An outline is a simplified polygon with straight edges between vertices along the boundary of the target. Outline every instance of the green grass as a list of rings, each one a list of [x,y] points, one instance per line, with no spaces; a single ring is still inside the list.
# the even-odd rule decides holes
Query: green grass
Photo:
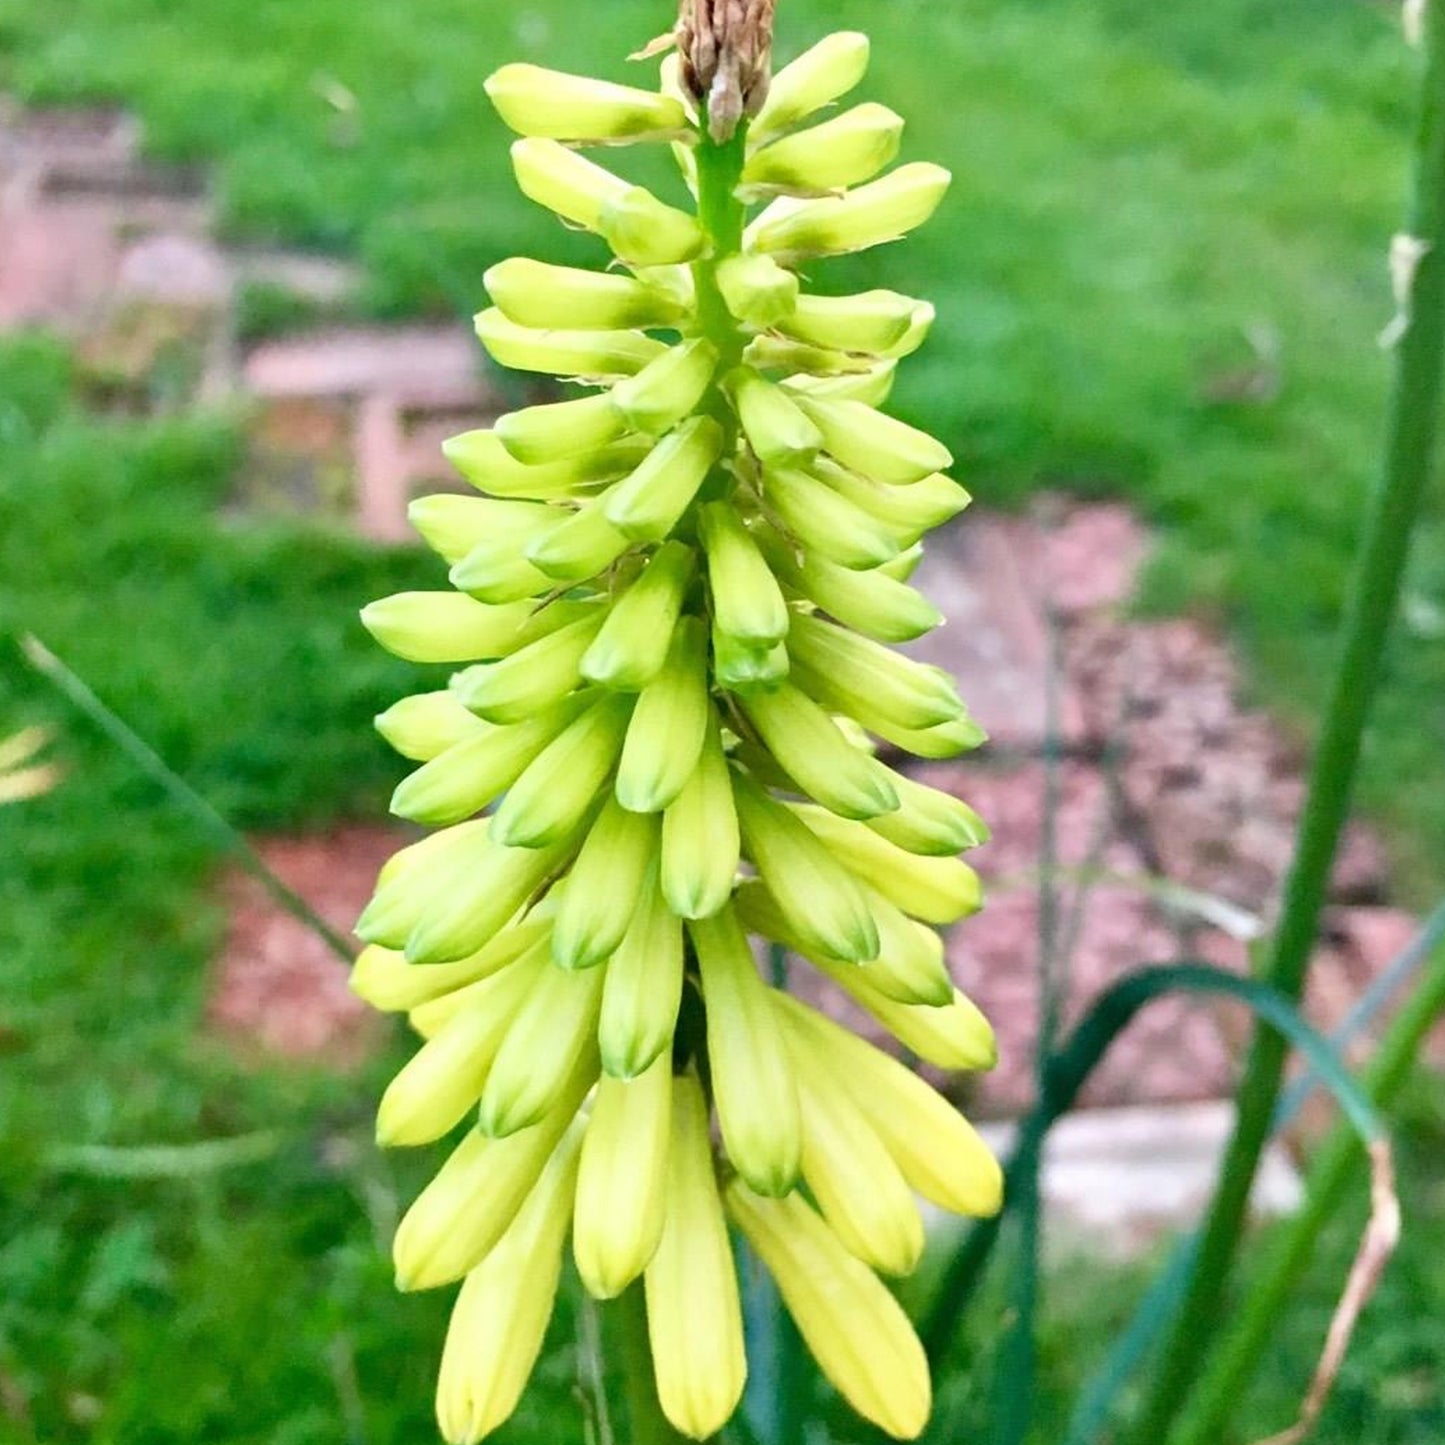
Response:
[[[424,1165],[371,1151],[368,1112],[390,1059],[344,1081],[310,1071],[249,1071],[204,1037],[196,1021],[222,919],[208,888],[217,860],[203,835],[25,670],[6,635],[35,630],[233,820],[259,830],[380,814],[396,773],[366,723],[411,677],[370,645],[353,619],[363,601],[436,572],[334,535],[224,519],[237,436],[224,417],[110,424],[78,413],[64,350],[27,337],[0,346],[0,735],[22,722],[55,721],[68,781],[52,796],[0,816],[0,1441],[126,1445],[430,1441],[429,1394],[442,1302],[393,1296],[381,1242]],[[913,244],[818,271],[827,284],[892,283],[937,299],[942,323],[899,399],[947,437],[982,500],[1015,503],[1043,484],[1130,496],[1161,529],[1149,604],[1214,615],[1245,645],[1259,692],[1304,727],[1320,695],[1363,491],[1374,470],[1387,365],[1374,340],[1391,311],[1382,253],[1399,214],[1413,71],[1385,11],[1351,0],[1218,0],[1210,6],[1162,6],[1141,0],[791,1],[782,8],[781,54],[836,24],[875,31],[874,95],[910,115],[908,155],[945,159],[959,178],[945,212]],[[502,7],[469,0],[205,0],[0,0],[0,86],[37,101],[114,98],[140,113],[156,154],[214,165],[227,231],[358,255],[374,315],[464,311],[480,304],[482,269],[515,250],[585,261],[596,251],[516,199],[480,81],[495,63],[519,57],[627,74],[620,57],[667,23],[669,5],[599,0],[581,27],[561,0]],[[1422,891],[1445,859],[1445,790],[1434,786],[1445,729],[1445,535],[1437,505],[1422,541],[1368,764],[1366,801],[1388,821]],[[1418,1227],[1371,1316],[1321,1440],[1386,1445],[1440,1438],[1439,1404],[1422,1383],[1441,1367],[1445,1282]],[[58,1170],[56,1145],[180,1143],[279,1128],[276,1156],[222,1173],[133,1182]],[[1088,1271],[1063,1277],[1046,1343],[1042,1440],[1127,1291]],[[1351,1241],[1340,1231],[1240,1428],[1242,1440],[1282,1425],[1304,1377]],[[571,1361],[559,1348],[510,1439],[556,1442],[571,1420]],[[1427,1161],[1440,1142],[1439,1105],[1422,1106],[1412,1129],[1407,1211],[1420,1222],[1445,1216]],[[1279,395],[1259,403],[1213,399],[1220,377],[1251,363],[1249,328],[1277,338]],[[986,1365],[996,1315],[983,1308],[966,1362]],[[288,320],[269,295],[249,307],[258,334]],[[979,1392],[986,1372],[970,1368],[947,1389]]]

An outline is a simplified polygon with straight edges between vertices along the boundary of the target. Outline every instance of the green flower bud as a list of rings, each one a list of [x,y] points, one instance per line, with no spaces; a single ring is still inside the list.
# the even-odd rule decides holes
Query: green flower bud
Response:
[[[716,283],[731,314],[739,320],[758,327],[773,327],[791,315],[799,299],[799,278],[768,256],[750,256],[738,254],[719,262],[716,273]]]
[[[951,519],[967,507],[971,499],[967,491],[943,473],[936,473],[912,484],[895,486],[872,481],[822,458],[814,463],[813,471],[836,491],[869,513],[905,544],[910,545],[926,532]]]
[[[448,1133],[477,1104],[494,1061],[515,1020],[548,965],[545,940],[522,959],[485,980],[485,986],[419,1050],[393,1080],[379,1104],[376,1131],[378,1144],[394,1146],[414,1146],[430,1143]],[[431,969],[445,968],[449,965],[430,965]]]
[[[856,86],[866,73],[870,49],[868,36],[855,32],[837,32],[824,38],[772,77],[766,102],[751,126],[750,138],[757,142],[786,129],[829,104]]]
[[[632,276],[548,264],[524,258],[511,258],[489,268],[482,281],[491,299],[509,320],[526,327],[583,330],[621,330],[672,326],[688,313],[688,304]]]
[[[857,569],[870,569],[884,564],[898,553],[900,543],[873,517],[831,489],[827,484],[800,468],[788,467],[770,469],[764,477],[764,492],[767,503],[804,550],[821,554],[842,566]]]
[[[930,163],[909,163],[882,178],[850,190],[846,195],[799,202],[786,198],[773,204],[749,227],[743,242],[748,250],[772,255],[786,264],[799,259],[852,252],[897,239],[929,219],[940,203],[952,179],[948,170]]]
[[[659,821],[656,816],[626,811],[615,798],[607,799],[566,879],[559,886],[561,895],[552,936],[553,959],[562,968],[572,970],[588,969],[608,958],[621,943],[638,903],[639,893],[650,867],[656,863],[659,846]]]
[[[624,1079],[636,1078],[671,1048],[684,980],[682,922],[661,893],[657,865],[652,866],[639,891],[637,906],[623,940],[607,964],[598,1037],[603,1067],[609,1076]]]
[[[708,917],[719,910],[731,895],[738,868],[740,837],[730,772],[723,752],[717,719],[714,715],[695,772],[663,815],[662,838],[661,889],[670,910],[686,920]]]
[[[588,379],[633,375],[665,350],[664,344],[636,331],[581,331],[525,328],[510,321],[499,310],[494,307],[479,313],[475,319],[476,334],[497,364],[514,369]]]
[[[869,821],[869,826],[882,837],[911,853],[922,855],[949,856],[987,841],[991,832],[973,808],[948,794],[894,773],[892,778],[900,799],[900,810]]]
[[[885,354],[891,358],[902,358],[912,354],[920,348],[930,333],[936,317],[936,309],[929,302],[920,302],[915,308],[907,331],[898,341],[886,349]]]
[[[441,449],[454,467],[478,490],[499,497],[551,500],[569,496],[576,488],[619,478],[633,469],[651,449],[651,443],[642,437],[627,437],[605,447],[542,466],[529,467],[515,461],[492,430],[474,430],[445,441]]]
[[[411,696],[401,700],[375,718],[374,725],[383,738],[402,756],[414,761],[426,762],[465,740],[485,735],[490,726],[467,711],[449,689]]]
[[[616,410],[609,395],[603,393],[573,400],[536,406],[502,416],[495,424],[495,433],[512,457],[527,465],[537,465],[559,460],[603,446],[621,436],[626,431],[626,421]]]
[[[450,886],[454,876],[465,874],[478,859],[485,859],[490,819],[479,819],[446,828],[400,850],[380,870],[374,895],[363,911],[353,931],[366,942],[400,951],[409,933],[424,912],[432,895]]]
[[[458,674],[453,682],[461,701],[469,710],[489,721],[500,723],[524,721],[529,715],[560,700],[582,683],[581,661],[606,619],[605,609],[596,606],[581,617],[495,663],[482,664]]]
[[[614,766],[624,738],[631,709],[631,698],[602,696],[538,755],[504,798],[493,820],[493,836],[503,843],[523,849],[544,848],[569,839],[595,807],[599,792]]]
[[[566,513],[552,507],[535,507],[539,515],[523,524],[498,528],[450,569],[448,579],[454,587],[484,602],[503,603],[538,596],[550,590],[553,581],[529,561],[523,549],[538,544],[567,519]]]
[[[519,189],[531,200],[578,226],[597,232],[604,209],[630,189],[628,183],[552,139],[530,138],[517,141],[512,145],[510,154]]]
[[[836,461],[876,481],[892,485],[912,484],[951,465],[953,459],[947,448],[926,434],[859,402],[825,401],[802,397],[799,404],[822,431],[827,451]]]
[[[708,686],[705,626],[699,618],[685,617],[677,624],[663,671],[642,689],[628,727],[615,784],[616,797],[623,807],[635,813],[656,813],[671,804],[683,790],[698,764],[711,715]]]
[[[714,617],[718,631],[752,649],[771,649],[786,636],[791,618],[773,573],[733,504],[721,502],[705,504],[698,513],[699,533],[706,554]]]
[[[855,400],[874,407],[882,407],[891,393],[896,371],[896,363],[890,360],[870,365],[864,370],[838,375],[812,375],[800,374],[785,378],[781,384],[789,390],[821,399]]]
[[[796,563],[783,546],[768,549],[777,574],[790,585],[846,626],[877,641],[895,643],[909,641],[925,634],[942,623],[942,616],[920,592],[879,572],[848,569],[817,555],[807,555]]]
[[[637,469],[609,492],[605,510],[607,520],[625,535],[639,541],[661,541],[672,531],[720,454],[723,441],[722,429],[712,417],[696,416],[663,438]]]
[[[598,219],[597,229],[620,259],[638,266],[654,266],[678,263],[695,259],[706,248],[706,236],[693,217],[658,200],[643,187],[632,187],[605,204]]]
[[[606,493],[585,503],[575,512],[528,545],[525,558],[544,575],[558,582],[576,583],[598,575],[626,552],[631,544],[630,540],[610,524],[606,516]]]
[[[855,819],[875,817],[898,807],[898,798],[881,763],[852,747],[827,713],[797,688],[785,683],[768,692],[750,691],[739,694],[740,706],[771,754],[803,790],[833,812]]]
[[[794,1187],[801,1168],[802,1129],[797,1089],[770,990],[762,981],[743,932],[731,907],[710,918],[689,923],[688,929],[698,960],[706,1009],[708,1054],[721,1132],[731,1161],[754,1189],[768,1197],[781,1197]]]
[[[858,718],[868,729],[895,746],[919,757],[931,759],[946,759],[977,748],[987,741],[987,734],[971,717],[965,716],[920,731],[896,726],[889,716],[878,713],[866,720]],[[840,694],[835,694],[840,706],[851,706],[850,702]]]
[[[748,368],[740,368],[729,375],[728,381],[742,428],[755,455],[766,465],[805,460],[815,455],[822,445],[822,434],[784,390],[766,381]]]
[[[989,1070],[997,1064],[997,1048],[992,1029],[977,1007],[955,988],[952,1003],[942,1007],[903,1003],[890,999],[869,982],[866,969],[857,968],[830,973],[843,990],[908,1050],[940,1069]]]
[[[447,494],[436,494],[417,498],[408,506],[408,520],[433,550],[451,565],[458,562],[483,540],[501,533],[512,542],[524,537],[551,514],[544,508],[529,501],[502,501]]]
[[[651,558],[641,576],[614,602],[602,627],[581,659],[581,673],[587,680],[617,690],[639,692],[660,673],[666,661],[673,633],[696,567],[696,553],[685,544],[676,541],[664,543]]]
[[[954,857],[919,857],[885,840],[865,825],[837,816],[826,809],[796,803],[792,809],[840,860],[903,912],[932,923],[947,924],[978,911],[982,901],[980,880],[974,870]]]
[[[458,822],[483,809],[516,780],[542,749],[578,716],[587,698],[573,694],[556,705],[507,727],[481,724],[482,732],[456,744],[405,779],[394,792],[390,808],[397,816],[421,823],[443,825]]]
[[[760,370],[797,373],[819,378],[867,377],[877,366],[876,358],[849,351],[823,348],[780,335],[766,333],[752,337],[742,354],[745,363]]]
[[[666,351],[633,376],[618,382],[611,392],[612,404],[631,427],[652,435],[661,435],[695,410],[712,379],[717,363],[717,351],[703,338],[694,338]]]
[[[733,774],[734,795],[744,848],[778,905],[790,928],[806,947],[853,963],[877,958],[880,945],[878,930],[859,884],[798,819],[744,775]]]
[[[789,674],[790,662],[785,644],[754,647],[723,632],[714,624],[712,637],[714,672],[717,683],[724,690],[734,692],[746,689],[768,689],[781,683]]]
[[[553,966],[542,967],[504,1038],[486,1078],[478,1107],[478,1127],[483,1135],[502,1139],[540,1121],[563,1101],[576,1060],[595,1053],[594,1037],[601,998],[602,974],[595,970],[572,972]]]
[[[919,303],[898,293],[883,290],[842,297],[800,296],[797,308],[779,327],[789,335],[817,346],[845,351],[881,354],[904,339],[910,331]]]
[[[877,570],[893,580],[906,582],[914,575],[923,557],[923,548],[921,543],[916,543],[902,551],[889,561],[880,565]]]
[[[504,122],[518,134],[559,140],[615,142],[662,138],[687,132],[687,117],[679,101],[657,93],[516,62],[502,67],[483,82],[488,96]]]
[[[492,607],[455,592],[405,592],[370,603],[360,613],[362,624],[383,647],[398,656],[414,662],[460,662],[505,656],[522,643],[533,615],[533,607],[525,602]]]
[[[812,196],[838,191],[871,179],[897,156],[904,127],[904,119],[884,105],[863,103],[820,125],[768,144],[750,156],[743,172],[743,186],[757,192],[778,191],[794,195]]]

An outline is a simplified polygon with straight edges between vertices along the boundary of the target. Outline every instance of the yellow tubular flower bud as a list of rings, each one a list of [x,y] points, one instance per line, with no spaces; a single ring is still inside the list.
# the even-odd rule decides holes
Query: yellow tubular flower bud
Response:
[[[941,669],[914,661],[833,623],[801,613],[794,616],[788,639],[790,654],[796,663],[836,680],[830,691],[851,701],[856,693],[867,698],[866,710],[885,716],[896,726],[918,731],[954,721],[967,713],[951,678]],[[868,719],[850,705],[846,710],[869,727]]]
[[[603,211],[629,190],[628,183],[552,139],[530,138],[513,143],[510,154],[519,189],[530,199],[571,222],[594,232],[598,230]]]
[[[642,690],[630,721],[619,764],[614,792],[622,807],[637,813],[656,813],[671,804],[682,791],[697,766],[706,736],[711,709],[708,686],[705,626],[699,618],[684,617],[674,630],[670,652],[662,672]]]
[[[510,540],[525,537],[538,520],[549,515],[548,510],[531,501],[499,500],[435,493],[414,499],[407,508],[408,521],[432,549],[450,565],[459,562],[480,543],[500,532]]]
[[[882,765],[850,744],[827,713],[796,687],[783,683],[770,692],[752,691],[739,694],[739,704],[774,758],[805,792],[829,809],[847,818],[870,818],[897,808],[898,797]]]
[[[513,323],[494,307],[475,316],[475,333],[496,363],[510,369],[582,378],[599,378],[634,375],[666,349],[664,344],[634,330],[596,331],[526,328]]]
[[[787,635],[790,620],[788,610],[773,573],[732,502],[707,503],[699,510],[699,535],[706,553],[713,611],[719,631],[750,648],[772,648]]]
[[[615,479],[632,470],[650,450],[650,443],[642,437],[628,437],[592,452],[537,467],[524,466],[513,458],[492,430],[473,430],[449,439],[441,445],[445,457],[471,485],[494,497],[552,500],[569,496],[578,488]]]
[[[868,36],[857,32],[836,32],[821,40],[773,76],[766,101],[750,128],[750,138],[756,143],[788,128],[829,104],[856,86],[866,73],[870,48]]]
[[[869,821],[868,826],[884,838],[911,853],[923,855],[950,856],[986,842],[990,836],[989,828],[971,807],[951,795],[891,772],[891,777],[900,798],[899,811]]]
[[[375,892],[353,929],[365,942],[399,950],[435,897],[441,897],[491,856],[490,820],[483,818],[445,829],[394,856],[381,871]]]
[[[465,1137],[403,1217],[392,1243],[398,1289],[409,1291],[437,1287],[461,1278],[481,1262],[505,1234],[572,1122],[580,1104],[597,1077],[595,1056],[578,1058],[560,1103],[542,1122],[505,1138],[491,1139],[474,1129]]]
[[[948,924],[977,911],[981,904],[981,885],[975,871],[955,858],[919,857],[885,840],[863,823],[854,823],[823,808],[798,804],[792,809],[838,858],[897,907],[908,914],[934,924]]]
[[[520,723],[504,726],[481,724],[485,731],[455,745],[407,777],[392,794],[391,812],[412,821],[437,825],[456,823],[481,810],[516,780],[538,753],[579,715],[586,698],[574,695]]]
[[[637,1077],[665,1052],[669,1057],[680,1003],[684,974],[682,924],[661,894],[656,867],[652,868],[639,891],[638,906],[623,941],[607,965],[598,1035],[603,1067],[608,1075],[626,1080]]]
[[[796,1047],[789,1052],[798,1073],[803,1112],[803,1177],[823,1216],[847,1250],[875,1270],[894,1277],[910,1274],[920,1261],[925,1241],[923,1222],[903,1174],[860,1109],[829,1075],[810,1072],[811,1059]]]
[[[799,282],[796,275],[782,267],[770,257],[738,255],[728,257],[719,263],[716,273],[716,283],[731,314],[739,320],[758,327],[773,327],[792,314],[799,300]]]
[[[602,975],[598,970],[571,972],[549,963],[540,969],[510,1025],[488,1072],[478,1107],[478,1126],[482,1134],[497,1138],[507,1137],[538,1122],[558,1105],[565,1093],[577,1058],[596,1057],[594,1038],[601,999]]]
[[[613,1299],[640,1277],[658,1249],[666,1217],[673,1086],[671,1058],[659,1056],[643,1074],[630,1081],[604,1077],[599,1083],[585,1137],[577,1186],[574,1252],[581,1281],[594,1298]]]
[[[931,1405],[931,1389],[924,1351],[899,1304],[867,1266],[847,1252],[829,1226],[796,1194],[782,1200],[761,1199],[738,1180],[727,1189],[728,1210],[776,1281],[784,1301],[823,1372],[857,1412],[897,1439],[915,1439],[926,1424]]]
[[[716,350],[703,338],[693,338],[669,349],[631,377],[618,382],[611,391],[612,404],[631,427],[654,436],[663,434],[696,409],[712,379],[718,359]]]
[[[603,609],[598,608],[496,662],[471,668],[458,675],[453,683],[464,706],[487,721],[502,723],[522,721],[538,710],[558,701],[581,683],[580,662],[607,618]]]
[[[528,546],[527,561],[555,582],[576,583],[597,575],[623,555],[631,545],[629,539],[615,529],[605,518],[605,493],[585,504],[568,518]]]
[[[740,838],[730,773],[721,744],[718,722],[714,713],[697,767],[688,782],[663,815],[661,851],[661,890],[671,911],[688,920],[708,917],[722,908],[731,894],[738,867]]]
[[[721,450],[724,435],[714,418],[695,416],[662,439],[636,470],[609,492],[605,510],[607,520],[624,534],[639,541],[661,541],[670,533],[694,497]]]
[[[896,362],[884,361],[849,374],[812,376],[804,374],[785,377],[781,383],[787,389],[823,399],[855,400],[874,407],[882,407],[891,393],[896,374]]]
[[[450,1131],[478,1102],[491,1067],[522,1006],[548,966],[548,950],[545,938],[520,960],[483,981],[486,986],[472,993],[467,1004],[433,1035],[396,1076],[381,1099],[376,1122],[377,1142],[384,1146],[414,1146],[432,1142]]]
[[[614,797],[606,801],[565,881],[560,886],[561,896],[552,937],[553,958],[563,969],[587,969],[609,957],[620,944],[638,904],[641,886],[658,855],[659,821],[655,815],[627,812]]]
[[[805,460],[818,452],[823,442],[822,435],[800,408],[782,389],[764,380],[749,368],[738,368],[727,380],[743,431],[754,454],[766,465]]]
[[[706,1102],[695,1074],[689,1073],[674,1080],[667,1211],[662,1238],[644,1277],[649,1331],[659,1402],[670,1423],[685,1435],[700,1441],[717,1433],[730,1418],[741,1397],[747,1370],[736,1270],[714,1172]]]
[[[519,644],[535,609],[522,602],[495,607],[454,592],[404,592],[368,604],[360,613],[362,624],[381,645],[394,654],[412,662],[460,662],[504,656]]]
[[[484,602],[499,604],[538,596],[552,589],[553,581],[530,562],[520,547],[538,544],[566,519],[567,513],[555,508],[545,508],[541,524],[527,533],[520,541],[511,539],[501,532],[480,543],[463,559],[451,568],[447,578],[453,586]]]
[[[797,1088],[771,999],[772,990],[761,979],[746,938],[731,907],[727,907],[711,918],[689,922],[688,930],[698,959],[707,1018],[707,1040],[713,1092],[728,1158],[757,1191],[778,1197],[795,1187],[801,1165],[802,1129]]]
[[[844,196],[797,202],[786,199],[769,207],[748,228],[743,242],[748,250],[772,255],[785,263],[813,256],[844,254],[894,240],[928,220],[939,205],[952,179],[948,170],[930,163],[909,163],[882,178],[853,189]]]
[[[830,1088],[844,1091],[864,1114],[913,1189],[940,1207],[965,1215],[984,1217],[997,1213],[1003,1201],[1002,1169],[977,1133],[943,1096],[896,1059],[794,999],[781,995],[777,1000],[801,1077],[829,1081]]]
[[[361,952],[352,968],[349,984],[351,991],[381,1012],[403,1012],[492,976],[508,966],[549,935],[551,924],[546,909],[534,909],[519,921],[500,931],[489,943],[475,953],[452,963],[420,966],[408,964],[400,952],[371,945]]]
[[[525,64],[513,64],[503,66],[484,81],[486,93],[504,122],[518,134],[564,141],[619,142],[666,138],[688,131],[687,117],[680,102],[666,95]]]
[[[853,107],[827,122],[763,146],[749,157],[743,173],[743,187],[755,192],[780,192],[793,195],[812,196],[838,191],[871,179],[897,156],[904,127],[903,118],[886,106],[869,102]]]
[[[412,761],[427,762],[466,740],[484,735],[490,726],[467,711],[452,692],[446,689],[403,698],[375,718],[374,725],[383,738],[402,756]]]
[[[801,296],[794,312],[778,325],[786,334],[813,345],[853,352],[882,353],[905,338],[911,327],[919,303],[892,291],[876,290],[845,297]]]
[[[867,718],[854,711],[858,721],[887,742],[918,757],[934,760],[951,758],[980,746],[987,740],[987,734],[971,718],[966,716],[923,730],[915,730],[897,726],[895,720],[880,712]],[[830,704],[846,711],[855,705],[834,690],[829,692]],[[815,676],[810,669],[807,675],[811,678]]]
[[[901,543],[871,516],[804,470],[789,467],[770,469],[764,477],[765,500],[805,551],[815,551],[845,567],[860,569],[876,568],[896,555]]]
[[[808,947],[850,962],[863,962],[877,957],[880,945],[877,927],[858,882],[784,806],[770,798],[750,778],[734,773],[734,794],[744,847],[794,933]]]
[[[482,280],[490,298],[509,320],[526,327],[583,330],[621,330],[672,326],[686,314],[687,306],[665,292],[630,276],[548,264],[524,258],[511,258],[488,269]]]
[[[621,749],[631,711],[631,698],[602,696],[535,758],[500,804],[493,820],[492,835],[500,842],[523,849],[545,848],[570,837],[592,809]]]
[[[931,436],[875,409],[855,401],[822,400],[806,397],[800,398],[800,406],[821,430],[827,451],[838,462],[878,482],[889,485],[910,485],[953,464],[950,451]]]
[[[514,459],[528,465],[540,465],[592,450],[617,439],[626,429],[625,421],[613,406],[609,394],[601,393],[577,399],[526,408],[499,418],[493,430]]]
[[[439,888],[427,894],[424,911],[406,937],[405,954],[412,963],[444,963],[459,960],[481,949],[532,896],[566,856],[566,841],[555,847],[508,848],[492,837],[470,871],[454,880],[443,896]]]
[[[967,491],[943,473],[936,473],[914,484],[893,486],[871,481],[820,458],[813,466],[813,472],[845,497],[873,516],[903,542],[911,545],[928,531],[957,515],[967,507],[971,499]]]
[[[453,1308],[439,1371],[436,1406],[439,1431],[449,1445],[473,1445],[505,1423],[513,1413],[539,1355],[555,1302],[578,1169],[579,1126],[574,1126],[563,1138],[510,1227],[480,1265],[467,1276]]]
[[[581,673],[588,681],[617,690],[638,692],[662,672],[697,559],[694,550],[679,541],[665,542],[650,558],[643,573],[613,604],[603,626],[581,659]]]
[[[915,1005],[891,999],[870,982],[864,969],[832,970],[829,975],[895,1038],[924,1061],[945,1069],[989,1070],[997,1064],[997,1047],[991,1026],[971,1001],[955,988],[952,1003],[945,1006]]]
[[[864,571],[846,568],[819,556],[804,557],[800,564],[785,555],[778,558],[777,575],[841,623],[874,640],[890,643],[906,642],[921,637],[944,622],[941,613],[917,590],[876,570]]]
[[[596,228],[620,259],[637,266],[661,266],[689,261],[702,254],[708,242],[695,217],[660,201],[643,187],[631,187],[603,205]]]
[[[760,879],[749,879],[739,886],[736,896],[738,914],[748,928],[806,958],[822,972],[846,986],[861,969],[860,983],[874,995],[903,1005],[945,1006],[951,1001],[954,987],[945,967],[943,944],[937,934],[910,919],[870,890],[863,889],[881,936],[878,956],[862,965],[832,956],[801,938]]]

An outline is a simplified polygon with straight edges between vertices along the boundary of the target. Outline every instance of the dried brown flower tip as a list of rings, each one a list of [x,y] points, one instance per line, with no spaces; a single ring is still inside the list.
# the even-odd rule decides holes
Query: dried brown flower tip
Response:
[[[682,0],[676,34],[684,82],[706,113],[709,133],[717,144],[730,139],[743,115],[757,115],[767,95],[771,72],[771,46],[775,0]]]

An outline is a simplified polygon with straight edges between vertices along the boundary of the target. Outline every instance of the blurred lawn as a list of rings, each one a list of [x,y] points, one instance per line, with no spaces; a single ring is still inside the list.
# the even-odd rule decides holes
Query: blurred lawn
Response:
[[[981,498],[1009,502],[1044,484],[1130,495],[1163,529],[1151,603],[1209,609],[1244,642],[1263,695],[1304,723],[1318,701],[1361,501],[1377,449],[1386,367],[1374,338],[1391,311],[1382,250],[1399,216],[1413,71],[1386,11],[1354,0],[1230,0],[1179,8],[1128,0],[786,1],[779,50],[786,56],[822,29],[857,24],[876,35],[872,93],[909,115],[908,155],[945,159],[959,178],[945,213],[912,243],[829,270],[828,283],[888,282],[937,299],[942,323],[899,398],[947,437]],[[387,1060],[359,1080],[247,1071],[196,1037],[195,1020],[219,920],[202,889],[214,861],[195,829],[39,688],[9,651],[0,656],[0,725],[57,720],[70,777],[55,795],[0,816],[0,1441],[129,1445],[425,1441],[441,1300],[394,1298],[379,1245],[423,1162],[377,1158],[367,1145],[369,1103]],[[367,718],[406,687],[409,669],[380,656],[353,621],[362,601],[436,572],[331,535],[218,520],[237,440],[223,420],[103,424],[75,412],[65,354],[44,341],[0,345],[0,635],[33,628],[237,822],[262,829],[380,811],[397,770],[368,733]],[[582,258],[595,253],[516,198],[479,81],[501,59],[523,57],[626,75],[620,57],[666,23],[668,4],[596,0],[583,26],[563,0],[505,6],[470,0],[45,0],[0,0],[0,86],[32,100],[116,99],[136,109],[158,154],[215,165],[229,231],[357,253],[369,268],[368,309],[381,316],[473,308],[486,264],[516,250]],[[1369,759],[1368,802],[1388,819],[1421,887],[1445,857],[1445,790],[1435,786],[1445,728],[1445,534],[1437,510],[1411,578],[1409,614]],[[1417,1226],[1321,1439],[1378,1445],[1439,1440],[1444,1279]],[[134,1183],[61,1169],[56,1145],[179,1142],[278,1127],[287,1135],[275,1158],[219,1174]],[[1326,1252],[1311,1302],[1281,1339],[1244,1439],[1284,1423],[1350,1244],[1343,1234]],[[1050,1403],[1078,1376],[1077,1340],[1097,1338],[1122,1292],[1089,1280],[1069,1295],[1048,1341]],[[511,1439],[570,1443],[570,1362],[557,1354]],[[1411,1126],[1410,1204],[1419,1221],[1445,1217],[1427,1161],[1441,1146],[1438,1106],[1424,1096]],[[1247,332],[1279,354],[1277,397],[1247,400],[1263,373]],[[327,97],[345,93],[357,108],[344,124]],[[971,1349],[987,1356],[988,1310]]]

